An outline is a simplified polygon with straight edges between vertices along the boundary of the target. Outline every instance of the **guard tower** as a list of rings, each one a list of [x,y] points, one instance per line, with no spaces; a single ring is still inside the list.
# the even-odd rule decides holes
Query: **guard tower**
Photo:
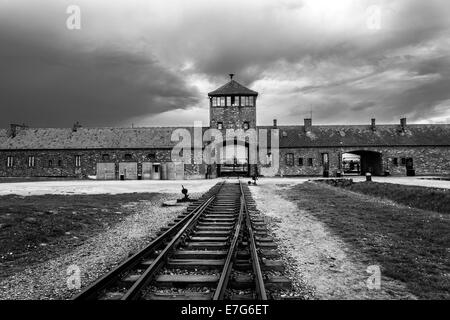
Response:
[[[208,94],[210,101],[210,127],[221,130],[232,129],[242,129],[246,130],[250,128],[256,129],[256,102],[258,93],[242,85],[233,79],[234,74],[230,74],[230,81],[221,87],[213,91]]]
[[[246,176],[250,175],[253,170],[249,162],[249,147],[247,142],[235,139],[230,141],[226,140],[226,129],[232,129],[236,130],[240,129],[245,130],[252,129],[256,130],[256,101],[258,93],[242,85],[233,79],[234,74],[230,74],[230,81],[216,90],[209,93],[210,105],[210,128],[221,130],[225,141],[222,148],[219,151],[219,163],[217,163],[217,172],[219,176],[233,175]]]

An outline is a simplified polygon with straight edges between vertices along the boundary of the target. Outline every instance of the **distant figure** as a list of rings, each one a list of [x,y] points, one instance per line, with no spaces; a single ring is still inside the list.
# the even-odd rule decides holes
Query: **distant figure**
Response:
[[[185,201],[188,201],[189,199],[188,193],[188,189],[186,189],[182,184],[182,193],[184,196],[185,197],[181,200]]]

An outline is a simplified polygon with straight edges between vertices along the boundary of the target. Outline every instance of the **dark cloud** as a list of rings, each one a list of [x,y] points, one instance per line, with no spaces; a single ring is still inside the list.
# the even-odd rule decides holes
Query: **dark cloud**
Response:
[[[77,120],[89,125],[115,125],[142,118],[152,124],[151,116],[166,112],[165,120],[179,123],[176,109],[197,110],[205,107],[207,93],[226,81],[228,73],[236,73],[239,81],[260,91],[258,120],[268,124],[276,114],[280,123],[296,123],[313,108],[318,123],[366,122],[373,116],[382,121],[390,122],[401,115],[419,121],[447,116],[443,107],[450,99],[447,87],[450,81],[450,6],[447,0],[392,0],[331,1],[261,0],[236,2],[200,0],[184,1],[135,1],[136,5],[99,0],[95,2],[79,0],[84,18],[82,31],[72,32],[54,26],[64,26],[66,0],[43,9],[37,5],[31,8],[26,1],[18,0],[22,5],[12,6],[0,13],[0,87],[0,109],[4,116],[0,123],[21,122],[42,126],[66,126]],[[376,4],[382,8],[381,30],[368,30],[366,23],[366,8]]]

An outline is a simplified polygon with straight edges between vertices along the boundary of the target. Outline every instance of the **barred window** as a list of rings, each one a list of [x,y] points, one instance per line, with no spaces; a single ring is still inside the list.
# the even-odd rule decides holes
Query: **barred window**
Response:
[[[286,165],[289,166],[293,166],[294,164],[294,154],[290,153],[286,154]]]
[[[28,159],[28,167],[30,167],[30,168],[35,166],[35,157],[33,156],[29,156]]]
[[[75,166],[77,167],[81,167],[81,157],[80,155],[76,155],[75,158]]]
[[[13,167],[14,165],[14,157],[12,156],[8,156],[7,159],[7,167]]]

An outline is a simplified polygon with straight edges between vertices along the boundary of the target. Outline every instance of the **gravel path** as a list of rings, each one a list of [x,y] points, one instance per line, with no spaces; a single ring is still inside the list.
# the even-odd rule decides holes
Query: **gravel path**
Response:
[[[129,256],[145,246],[159,229],[170,222],[185,209],[187,205],[175,207],[161,207],[162,202],[176,198],[179,194],[173,195],[168,194],[151,201],[142,201],[125,204],[136,212],[112,228],[108,229],[94,237],[90,238],[86,242],[69,253],[52,260],[32,266],[0,282],[0,300],[11,299],[67,299],[80,291],[75,289],[69,289],[68,280],[73,273],[69,267],[74,266],[80,269],[82,287],[84,287],[123,261]],[[192,193],[192,199],[200,195]]]
[[[269,224],[278,242],[279,249],[283,253],[288,264],[291,276],[297,279],[299,285],[305,283],[313,288],[312,296],[318,299],[412,299],[416,298],[408,293],[404,284],[386,277],[382,278],[382,290],[368,290],[366,283],[369,275],[366,271],[368,266],[361,261],[356,253],[349,250],[343,241],[329,232],[325,225],[304,210],[299,210],[296,204],[282,197],[283,193],[289,192],[290,186],[266,183],[264,185],[250,188],[258,209],[269,219]]]

